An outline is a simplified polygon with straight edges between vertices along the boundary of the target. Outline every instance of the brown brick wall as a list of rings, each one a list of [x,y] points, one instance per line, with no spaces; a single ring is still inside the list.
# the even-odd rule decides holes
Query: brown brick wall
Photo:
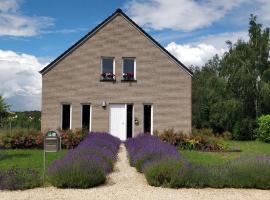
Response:
[[[158,48],[147,38],[135,28],[124,18],[120,15],[118,15],[78,48],[59,62],[55,67],[42,76],[42,130],[60,127],[60,108],[61,103],[72,103],[72,128],[76,128],[80,127],[81,121],[81,103],[86,103],[88,102],[92,104],[92,131],[108,131],[109,123],[109,106],[105,111],[101,106],[103,100],[109,103],[134,103],[134,116],[139,119],[140,125],[134,127],[134,133],[142,132],[142,127],[143,103],[153,103],[153,121],[154,129],[161,130],[168,128],[173,128],[189,133],[191,129],[191,76],[188,74],[163,52]],[[100,82],[100,64],[102,56],[106,56],[115,57],[116,67],[116,82]],[[121,82],[122,66],[122,57],[136,57],[136,64],[137,68],[136,73],[137,82]]]

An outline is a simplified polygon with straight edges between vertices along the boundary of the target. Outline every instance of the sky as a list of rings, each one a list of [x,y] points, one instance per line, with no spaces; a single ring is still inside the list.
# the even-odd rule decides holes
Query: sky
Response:
[[[139,25],[177,58],[187,66],[193,65],[201,66],[216,54],[221,55],[228,49],[224,41],[228,40],[235,42],[239,39],[248,40],[248,21],[250,14],[256,14],[259,22],[268,27],[270,26],[270,0],[146,0],[32,0],[0,0],[0,95],[4,97],[6,102],[12,106],[11,110],[15,111],[36,110],[41,110],[41,75],[37,72],[47,65],[116,10],[120,8]]]

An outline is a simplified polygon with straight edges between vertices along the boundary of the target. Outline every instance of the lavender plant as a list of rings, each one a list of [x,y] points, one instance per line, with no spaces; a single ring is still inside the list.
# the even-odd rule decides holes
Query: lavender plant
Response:
[[[199,188],[207,187],[220,188],[230,187],[237,188],[247,188],[270,189],[270,156],[243,156],[219,166],[204,166],[189,162],[178,154],[176,148],[172,145],[166,145],[156,137],[148,135],[141,135],[137,137],[130,139],[125,143],[128,153],[131,165],[136,167],[138,171],[143,172],[149,184],[153,186],[158,186],[176,188],[186,187]]]
[[[41,179],[40,175],[36,170],[28,168],[27,169],[14,167],[7,170],[3,171],[0,172],[0,189],[3,190],[21,190],[28,189],[40,186],[41,184]]]
[[[166,143],[161,141],[158,137],[152,136],[148,134],[142,134],[138,136],[138,137],[127,140],[125,144],[129,154],[129,158],[131,166],[135,166],[138,171],[140,172],[144,171],[146,167],[161,161],[174,160],[179,161],[180,157],[179,153],[175,147]]]
[[[49,179],[52,184],[57,187],[66,188],[86,188],[93,187],[100,184],[104,183],[106,179],[106,175],[112,171],[113,167],[113,163],[115,162],[120,143],[120,140],[107,133],[89,133],[83,141],[74,149],[69,150],[66,155],[61,158],[57,160],[49,167],[48,172]]]

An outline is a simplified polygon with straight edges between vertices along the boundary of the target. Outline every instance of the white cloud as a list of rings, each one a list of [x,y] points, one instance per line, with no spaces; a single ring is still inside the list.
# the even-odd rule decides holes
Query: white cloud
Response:
[[[150,28],[158,30],[169,28],[169,29],[189,31],[200,28],[206,27],[219,20],[223,18],[227,13],[235,7],[241,4],[245,0],[233,0],[235,1],[221,0],[192,1],[190,0],[150,0],[144,1],[134,0],[126,4],[127,10],[135,21],[146,28]]]
[[[259,19],[262,19],[262,21],[265,26],[269,26],[270,24],[270,11],[269,13],[270,7],[270,1],[268,0],[257,0],[259,6],[259,10],[258,8],[254,13],[254,14],[258,15]]]
[[[19,13],[19,2],[21,1],[15,0],[0,0],[0,36],[33,36],[38,34],[40,30],[49,26],[53,25],[53,21],[52,18],[46,17],[41,17],[33,16],[35,17],[26,16],[22,14]]]
[[[216,55],[222,56],[224,52],[228,49],[226,44],[225,42],[229,40],[234,43],[239,39],[245,40],[246,41],[248,40],[248,36],[247,32],[225,32],[227,33],[223,33],[214,35],[210,35],[201,37],[195,42],[188,44],[178,44],[174,42],[172,42],[167,45],[166,49],[187,66],[192,65],[201,66],[204,64],[215,55],[218,54]]]
[[[228,32],[220,33],[220,34],[201,36],[203,37],[198,38],[197,42],[194,42],[194,44],[204,43],[209,44],[215,46],[215,48],[220,49],[227,49],[227,46],[225,42],[229,40],[233,43],[238,42],[236,41],[240,39],[246,41],[249,39],[248,32],[246,31],[241,31],[237,32]]]
[[[196,45],[185,45],[177,44],[174,42],[172,42],[165,48],[171,53],[178,59],[186,65],[188,66],[192,65],[201,66],[216,54],[221,55],[225,52],[225,49],[217,49],[212,45],[205,44],[203,43]]]
[[[34,56],[26,54],[19,54],[15,52],[11,51],[0,50],[0,83],[1,81],[0,88],[0,95],[7,99],[17,99],[17,101],[20,101],[20,98],[23,97],[22,99],[27,99],[27,105],[32,103],[32,108],[40,108],[40,102],[36,101],[37,98],[40,98],[41,92],[41,76],[38,71],[42,69],[45,65],[45,63],[42,63]]]

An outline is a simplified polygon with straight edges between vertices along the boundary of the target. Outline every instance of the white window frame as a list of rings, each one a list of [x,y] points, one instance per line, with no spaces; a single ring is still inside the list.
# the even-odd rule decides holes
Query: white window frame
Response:
[[[122,57],[122,77],[123,79],[124,67],[124,60],[127,59],[133,59],[134,61],[134,73],[133,71],[134,76],[134,80],[138,80],[136,78],[136,57]]]
[[[104,73],[103,72],[103,59],[113,59],[113,73],[115,76],[115,57],[103,56],[101,58],[101,63],[100,61],[101,65],[100,63],[100,69],[101,73],[100,74]]]
[[[61,104],[60,120],[61,118],[60,123],[61,130],[63,130],[62,124],[63,120],[63,106],[66,105],[70,105],[70,125],[69,130],[73,129],[72,128],[72,104],[70,103],[61,103],[60,106]]]
[[[151,107],[151,127],[150,134],[153,135],[153,125],[154,127],[153,120],[153,104],[151,103],[143,103],[142,111],[143,109],[142,114],[142,123],[143,121],[142,126],[142,132],[144,132],[144,106],[146,105],[150,105]]]
[[[89,105],[90,107],[90,111],[89,126],[89,132],[93,131],[92,130],[92,107],[91,103],[81,103],[81,128],[83,128],[83,124],[82,126],[83,120],[83,106],[85,105]]]

